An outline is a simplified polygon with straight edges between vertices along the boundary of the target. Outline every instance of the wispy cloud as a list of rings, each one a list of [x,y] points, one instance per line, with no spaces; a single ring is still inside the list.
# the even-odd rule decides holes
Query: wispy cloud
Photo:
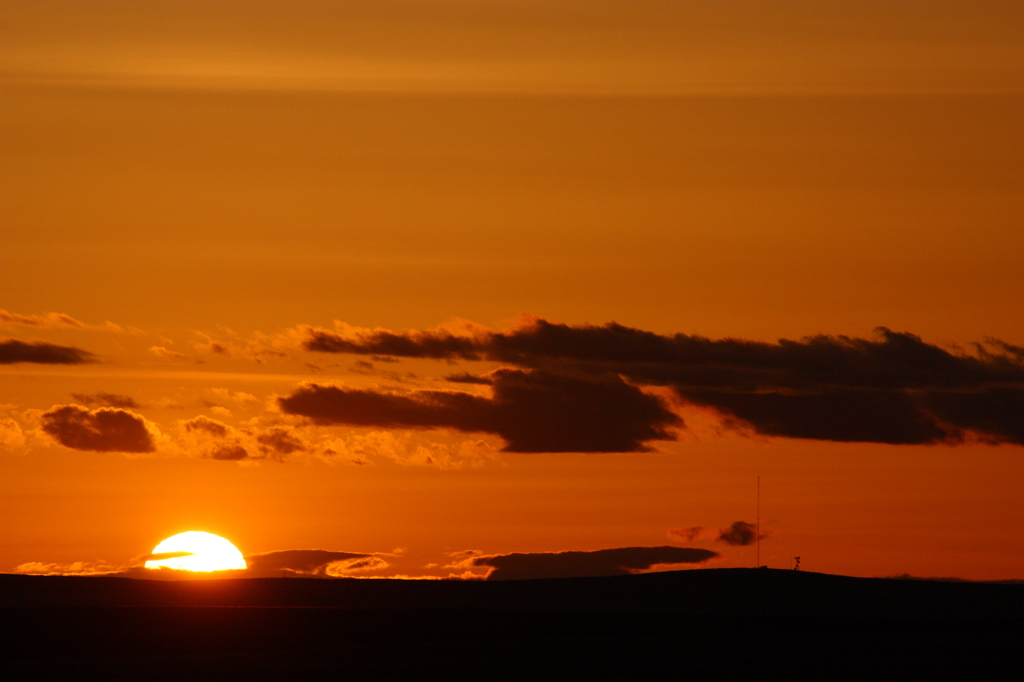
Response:
[[[156,356],[172,360],[190,360],[188,355],[169,349],[164,346],[155,345],[149,348],[149,351]]]
[[[685,527],[670,529],[667,533],[668,537],[674,540],[685,542],[692,542],[697,539],[705,536],[709,533],[709,529],[699,526]]]
[[[12,325],[36,328],[36,329],[63,328],[86,330],[97,330],[115,332],[124,332],[125,330],[121,325],[108,321],[101,324],[86,324],[69,315],[63,313],[51,312],[43,314],[24,314],[14,313],[4,309],[0,309],[0,325]]]

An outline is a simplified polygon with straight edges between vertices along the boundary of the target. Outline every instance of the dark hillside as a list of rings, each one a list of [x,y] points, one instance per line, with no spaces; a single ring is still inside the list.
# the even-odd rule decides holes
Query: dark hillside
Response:
[[[826,616],[931,617],[1024,616],[1024,584],[982,583],[857,578],[804,572],[763,569],[709,569],[613,577],[502,581],[429,581],[336,579],[327,580],[270,578],[227,580],[152,581],[115,578],[0,575],[0,607],[28,606],[210,606],[426,609],[464,609],[758,616]]]
[[[1024,585],[863,579],[786,571],[719,569],[605,578],[494,582],[272,579],[164,582],[108,578],[0,576],[0,672],[5,679],[162,678],[293,679],[303,675],[358,676],[371,679],[446,677],[456,679],[590,678],[595,679],[782,679],[801,674],[838,679],[944,677],[956,670],[974,679],[1012,679],[1021,671],[1017,651],[1024,629]]]

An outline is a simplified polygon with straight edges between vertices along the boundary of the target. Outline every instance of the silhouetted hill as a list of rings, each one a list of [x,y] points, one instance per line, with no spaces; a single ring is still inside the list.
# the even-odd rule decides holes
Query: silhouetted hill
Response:
[[[325,675],[382,678],[517,679],[530,678],[595,679],[778,679],[803,673],[837,679],[936,677],[959,671],[974,679],[1013,679],[1002,674],[1021,667],[1017,650],[1024,627],[1024,585],[852,578],[791,571],[740,569],[713,569],[617,577],[494,582],[446,581],[262,579],[167,582],[109,578],[0,575],[0,672],[5,679],[104,677],[171,678],[184,676],[259,679]]]
[[[0,575],[0,606],[189,606],[444,609],[460,609],[768,616],[856,616],[909,617],[1024,616],[1024,584],[982,583],[859,578],[804,572],[766,569],[707,569],[626,576],[508,581],[318,580],[269,578],[199,581],[153,581],[98,577]]]

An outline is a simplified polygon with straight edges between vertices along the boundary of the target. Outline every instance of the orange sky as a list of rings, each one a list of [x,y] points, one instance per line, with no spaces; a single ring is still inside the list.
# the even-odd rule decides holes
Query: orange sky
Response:
[[[608,1],[160,2],[116,0],[84,4],[48,1],[0,4],[0,572],[29,563],[123,567],[175,532],[193,529],[223,534],[247,554],[311,548],[378,555],[390,565],[372,575],[448,575],[466,570],[465,555],[680,545],[714,550],[711,566],[754,565],[754,549],[718,540],[719,530],[755,518],[756,476],[762,476],[763,564],[866,576],[907,574],[985,579],[1024,578],[1024,462],[1019,437],[1024,309],[1024,11],[1017,2],[614,2]],[[540,329],[532,316],[566,326],[574,354],[610,321],[667,340],[680,333],[715,340],[699,358],[656,359],[635,347],[628,358],[582,360],[547,346],[513,357],[500,344]],[[857,369],[832,375],[800,341],[780,379],[780,340],[821,335]],[[345,388],[318,425],[280,399],[301,395],[303,382]],[[878,429],[906,403],[920,431],[905,445]],[[400,336],[414,351],[384,354],[368,330],[432,330]],[[931,363],[927,379],[886,355],[899,343]],[[474,355],[424,352],[423,342],[474,339]],[[564,428],[574,452],[516,452],[526,440],[549,448]],[[717,339],[740,339],[769,359],[751,360]],[[347,344],[341,353],[313,347],[316,333]],[[438,390],[474,407],[438,406]],[[670,529],[709,528],[690,542]],[[920,337],[877,336],[877,326]],[[533,397],[503,399],[528,384]],[[71,437],[75,423],[100,435]],[[574,431],[590,408],[602,415]],[[477,383],[446,381],[468,373]]]

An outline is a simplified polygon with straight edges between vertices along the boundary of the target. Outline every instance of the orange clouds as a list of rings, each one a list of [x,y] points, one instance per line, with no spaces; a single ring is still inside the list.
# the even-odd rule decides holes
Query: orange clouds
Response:
[[[199,449],[206,458],[224,461],[253,461],[265,459],[280,461],[295,453],[309,451],[312,447],[293,427],[281,425],[265,427],[253,423],[237,428],[202,415],[179,423],[188,438],[184,445],[187,451]]]
[[[25,443],[25,436],[18,422],[8,417],[4,417],[0,419],[0,446],[11,447],[19,447]]]
[[[14,573],[36,575],[109,575],[119,571],[120,567],[111,565],[104,562],[94,562],[78,561],[69,563],[43,562],[32,561],[20,564],[14,568]]]

